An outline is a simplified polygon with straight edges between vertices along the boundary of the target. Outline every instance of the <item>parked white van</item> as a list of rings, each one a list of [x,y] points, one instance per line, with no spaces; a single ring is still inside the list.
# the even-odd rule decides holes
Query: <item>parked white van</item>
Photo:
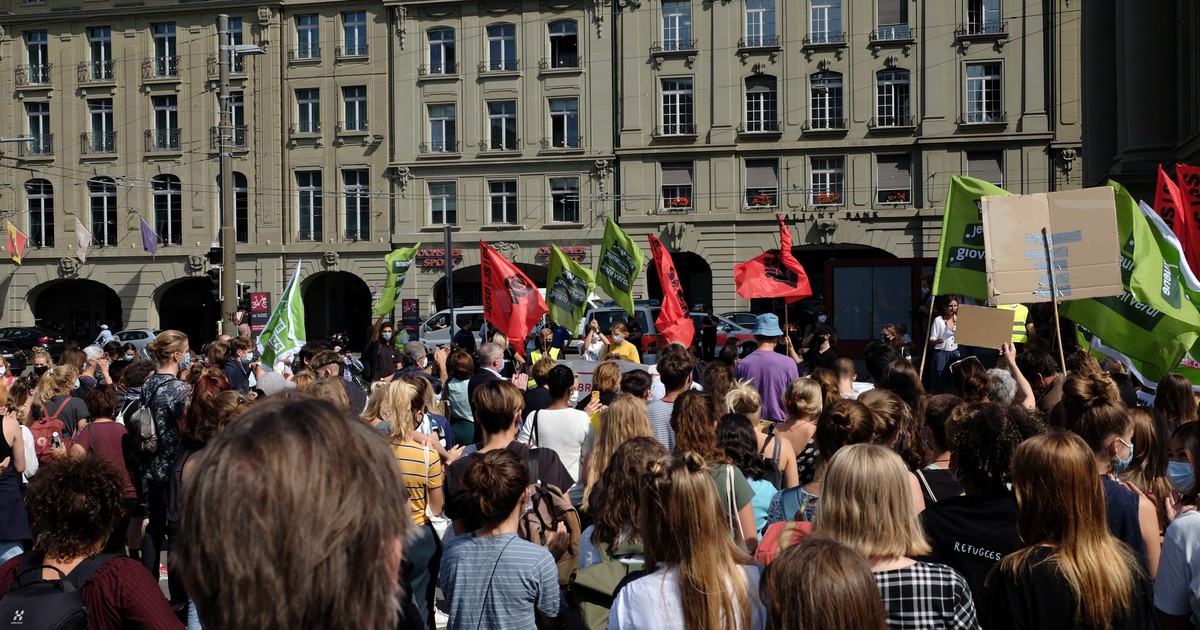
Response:
[[[454,309],[453,313],[455,321],[452,327],[450,317],[451,311],[447,308],[436,313],[423,322],[418,328],[418,337],[426,346],[431,351],[441,346],[446,346],[450,344],[454,334],[459,328],[458,323],[470,319],[472,330],[478,344],[484,343],[479,334],[484,322],[484,309],[483,305],[458,307]]]

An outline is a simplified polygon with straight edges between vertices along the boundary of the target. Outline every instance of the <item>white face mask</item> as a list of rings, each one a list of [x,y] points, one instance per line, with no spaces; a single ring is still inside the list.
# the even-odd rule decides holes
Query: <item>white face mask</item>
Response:
[[[618,344],[622,343],[623,339],[624,338],[620,335],[615,335],[611,338],[614,344]]]
[[[572,388],[568,401],[569,406],[574,407],[578,404],[580,397],[580,391],[577,385]]]
[[[2,376],[7,372],[7,368],[4,366],[0,366],[0,376]]]

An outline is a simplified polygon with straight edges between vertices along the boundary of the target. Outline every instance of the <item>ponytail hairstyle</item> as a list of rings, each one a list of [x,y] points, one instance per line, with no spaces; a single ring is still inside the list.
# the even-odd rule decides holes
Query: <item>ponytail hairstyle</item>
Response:
[[[1100,372],[1091,374],[1068,374],[1064,382],[1062,402],[1053,410],[1054,425],[1072,432],[1082,438],[1097,455],[1101,454],[1113,435],[1123,435],[1132,422],[1127,409],[1122,402],[1118,391],[1108,374]]]
[[[482,529],[495,528],[506,520],[521,502],[529,482],[529,470],[523,459],[505,448],[480,454],[464,473],[463,483],[469,503]]]
[[[789,420],[793,419],[815,421],[821,415],[824,402],[822,388],[819,382],[810,378],[799,378],[792,381],[785,390],[782,401]]]
[[[721,502],[704,457],[697,453],[678,450],[673,456],[650,463],[647,482],[642,495],[641,518],[646,567],[662,563],[676,569],[685,629],[694,630],[728,627],[749,628],[752,623],[750,599],[751,595],[742,567],[754,561],[734,544]]]
[[[870,566],[860,555],[841,543],[815,534],[801,544],[788,547],[764,571],[760,587],[761,597],[768,610],[768,630],[793,630],[799,628],[851,628],[861,630],[886,630],[886,612]]]
[[[174,354],[184,352],[189,338],[182,332],[175,330],[166,330],[157,334],[154,340],[146,346],[146,350],[159,368],[164,367],[170,363]]]
[[[36,402],[42,407],[46,414],[53,412],[46,408],[49,402],[53,397],[69,393],[73,389],[75,380],[79,377],[79,370],[72,365],[60,365],[52,368],[42,375],[37,388],[37,397]]]
[[[1026,546],[1002,559],[998,569],[1015,578],[1035,562],[1034,553],[1048,547],[1053,559],[1045,564],[1056,569],[1074,596],[1075,608],[1072,621],[1081,626],[1097,628],[1108,627],[1113,619],[1128,615],[1132,605],[1135,577],[1142,570],[1132,552],[1109,532],[1106,522],[1105,494],[1096,470],[1093,450],[1081,437],[1065,431],[1055,430],[1029,439],[1016,449],[1013,459],[1013,485],[1018,505],[1018,534]]]
[[[919,425],[911,407],[895,393],[877,388],[866,391],[858,399],[870,409],[880,424],[874,443],[890,447],[900,454],[911,471],[919,468],[929,457],[929,452],[918,438]]]
[[[822,396],[823,408],[827,409],[835,402],[842,399],[838,383],[837,375],[831,370],[824,368],[816,368],[811,371],[808,377],[816,382],[820,385],[822,392]]]
[[[748,417],[760,415],[762,410],[762,398],[758,390],[746,378],[736,381],[733,388],[729,390],[724,399],[725,405],[728,409],[728,413],[742,415]]]
[[[715,427],[716,419],[712,412],[711,397],[706,393],[690,390],[679,395],[674,404],[670,420],[670,425],[676,436],[676,452],[693,451],[713,464],[730,464],[729,458],[717,446]]]
[[[838,450],[847,445],[873,442],[877,436],[880,423],[870,409],[860,401],[839,398],[827,407],[817,422],[814,437],[822,459],[827,462]]]
[[[950,375],[950,379],[963,401],[969,403],[989,402],[990,389],[990,376],[987,370],[977,358],[969,357],[970,358],[953,363],[948,371]]]

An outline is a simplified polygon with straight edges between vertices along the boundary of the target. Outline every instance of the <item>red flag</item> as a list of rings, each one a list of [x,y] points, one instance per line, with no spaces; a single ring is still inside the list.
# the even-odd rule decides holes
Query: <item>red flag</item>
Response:
[[[9,221],[6,220],[6,226],[8,238],[6,245],[6,251],[14,262],[19,265],[22,264],[22,258],[27,247],[28,239],[24,234]]]
[[[1200,246],[1200,167],[1190,165],[1176,164],[1176,171],[1179,187],[1174,193],[1178,209],[1177,213],[1176,232],[1183,247],[1191,269],[1200,276],[1200,251],[1196,251]],[[1168,182],[1160,168],[1159,185],[1155,200],[1155,210],[1160,213],[1158,199],[1163,194],[1164,178]],[[1179,233],[1179,228],[1186,226],[1187,237]]]
[[[488,244],[481,240],[480,244],[482,264],[481,269],[485,320],[507,335],[513,348],[521,354],[525,354],[525,340],[529,332],[543,315],[547,314],[548,308],[536,287],[525,274]]]
[[[779,223],[781,247],[777,250],[769,250],[748,261],[735,265],[735,284],[738,294],[746,299],[784,297],[788,304],[812,295],[808,278],[801,265],[791,252],[791,233],[778,214],[777,219]]]
[[[663,298],[660,313],[656,320],[656,326],[660,334],[669,342],[678,342],[690,348],[695,331],[694,324],[688,313],[686,299],[670,255],[659,239],[652,235],[648,235],[652,255],[663,292]]]

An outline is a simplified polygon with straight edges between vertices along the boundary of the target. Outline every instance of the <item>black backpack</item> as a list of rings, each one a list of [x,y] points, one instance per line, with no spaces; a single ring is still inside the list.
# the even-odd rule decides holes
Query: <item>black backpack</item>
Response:
[[[757,455],[763,460],[764,466],[763,480],[770,482],[777,490],[783,488],[783,475],[780,465],[780,448],[779,437],[774,433],[775,425],[770,424],[766,433],[767,437]],[[773,451],[769,458],[766,454],[766,448],[773,443],[774,444]]]
[[[117,554],[101,554],[83,561],[66,576],[56,568],[50,567],[59,573],[61,579],[48,581],[41,579],[41,570],[49,566],[42,564],[43,558],[30,552],[22,555],[19,572],[8,593],[0,601],[0,630],[83,630],[87,628],[88,612],[81,595],[80,591],[98,569]]]

